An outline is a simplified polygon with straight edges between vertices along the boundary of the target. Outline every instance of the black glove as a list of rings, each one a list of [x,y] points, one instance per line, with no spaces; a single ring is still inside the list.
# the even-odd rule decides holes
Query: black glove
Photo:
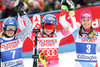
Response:
[[[69,11],[72,10],[74,10],[74,7],[71,7],[75,5],[74,4],[72,0],[69,0],[65,1],[67,0],[62,0],[62,3],[60,4],[65,5],[67,6]]]
[[[68,7],[69,7],[68,2],[67,4],[66,0],[62,0],[62,3],[60,4],[65,5]]]
[[[21,0],[16,0],[15,4],[14,5],[14,10],[22,16],[23,15],[25,15],[24,8],[24,2]]]

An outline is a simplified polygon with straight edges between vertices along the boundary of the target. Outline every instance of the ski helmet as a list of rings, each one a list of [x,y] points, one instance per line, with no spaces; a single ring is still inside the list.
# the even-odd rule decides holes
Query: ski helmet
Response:
[[[55,16],[51,14],[48,14],[44,16],[42,20],[42,27],[44,30],[44,27],[48,29],[55,29],[57,25],[58,25],[56,16]]]
[[[15,34],[17,31],[18,25],[16,19],[12,17],[9,17],[5,19],[4,18],[3,25],[4,34],[8,25],[15,26],[16,26]]]
[[[58,25],[56,16],[55,16],[51,14],[48,14],[44,16],[42,21],[42,25],[44,23],[48,23],[53,24],[57,26]]]

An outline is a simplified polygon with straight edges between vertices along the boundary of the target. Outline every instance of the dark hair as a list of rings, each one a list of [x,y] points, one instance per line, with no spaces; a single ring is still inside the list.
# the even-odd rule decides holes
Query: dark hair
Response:
[[[79,35],[82,36],[82,30],[83,26],[81,24],[79,31]]]

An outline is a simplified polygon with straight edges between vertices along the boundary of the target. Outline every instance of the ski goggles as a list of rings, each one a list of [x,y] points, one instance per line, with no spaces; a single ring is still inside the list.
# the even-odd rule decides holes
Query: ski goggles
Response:
[[[48,23],[44,23],[44,28],[54,30],[56,27],[56,25]]]
[[[11,30],[14,31],[16,30],[16,26],[9,26],[9,24],[6,28],[7,31]]]

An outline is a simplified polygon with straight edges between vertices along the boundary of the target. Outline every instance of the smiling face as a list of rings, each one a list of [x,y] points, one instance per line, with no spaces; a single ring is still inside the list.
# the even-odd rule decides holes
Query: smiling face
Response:
[[[44,28],[44,31],[46,35],[50,35],[54,30],[50,29],[48,29]]]
[[[7,33],[6,34],[10,37],[12,37],[14,35],[14,31],[10,30],[5,32]]]
[[[6,34],[10,37],[14,36],[15,30],[16,30],[16,26],[7,26],[6,30]]]
[[[85,19],[82,19],[81,23],[84,28],[86,29],[90,29],[92,25],[92,23],[91,19],[87,18],[83,18]]]
[[[46,35],[49,35],[56,29],[56,25],[48,23],[44,23],[44,29],[43,30]]]

